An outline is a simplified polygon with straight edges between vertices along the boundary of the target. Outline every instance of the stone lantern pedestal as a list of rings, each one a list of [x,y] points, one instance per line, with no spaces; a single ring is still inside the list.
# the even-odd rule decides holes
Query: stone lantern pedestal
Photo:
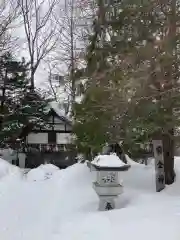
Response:
[[[93,184],[93,187],[99,197],[100,201],[99,202],[99,210],[101,211],[110,210],[116,208],[115,204],[115,200],[119,195],[123,193],[123,187],[120,183],[120,180],[119,175],[121,171],[127,171],[130,167],[130,165],[124,164],[123,166],[109,167],[103,166],[99,166],[95,164],[91,164],[96,171],[96,180]]]

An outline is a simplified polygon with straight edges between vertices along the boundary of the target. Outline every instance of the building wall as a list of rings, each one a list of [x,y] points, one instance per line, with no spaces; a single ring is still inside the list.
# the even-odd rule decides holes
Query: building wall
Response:
[[[71,134],[69,133],[56,133],[57,144],[70,144],[71,142]]]
[[[30,133],[27,137],[26,142],[30,144],[48,144],[48,133]],[[72,140],[71,140],[72,138],[71,133],[64,133],[60,132],[62,133],[56,133],[56,143],[59,144],[70,144]]]
[[[71,138],[71,134],[72,126],[71,126],[55,116],[50,116],[49,119],[49,126],[45,128],[37,129],[35,129],[36,132],[32,131],[34,132],[29,133],[27,137],[26,138],[26,142],[30,144],[48,144],[48,134],[51,134],[53,130],[54,131],[56,136],[56,144],[68,144],[72,142]]]
[[[66,131],[72,131],[72,126],[68,125],[66,125]]]
[[[54,117],[54,123],[55,123],[63,124],[64,126],[64,122],[60,119],[56,117]]]
[[[62,131],[70,131],[72,130],[72,126],[69,125],[64,122],[60,119],[56,117],[52,118],[54,117],[50,117],[49,119],[49,123],[51,125],[45,129],[49,130]]]
[[[48,133],[44,133],[44,132],[42,133],[32,133],[28,134],[27,139],[26,138],[27,143],[32,144],[47,144],[48,142]]]
[[[61,130],[59,131],[65,131],[65,125],[63,124],[56,124],[54,125],[53,126],[55,131]]]

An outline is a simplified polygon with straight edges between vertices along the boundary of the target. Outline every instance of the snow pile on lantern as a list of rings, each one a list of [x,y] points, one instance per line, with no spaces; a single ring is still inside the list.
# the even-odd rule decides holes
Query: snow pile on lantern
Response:
[[[121,167],[125,165],[126,165],[115,153],[114,154],[108,155],[98,155],[97,158],[96,156],[92,162],[92,164],[100,167]]]

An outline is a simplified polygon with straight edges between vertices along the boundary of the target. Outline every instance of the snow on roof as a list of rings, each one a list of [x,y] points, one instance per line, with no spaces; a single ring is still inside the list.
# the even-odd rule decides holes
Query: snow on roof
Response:
[[[60,103],[59,103],[55,101],[49,103],[51,110],[52,108],[59,117],[64,119],[64,120],[69,122],[70,124],[72,121],[69,116],[65,113],[65,111],[61,108]]]
[[[95,158],[92,162],[92,164],[93,164],[100,167],[121,167],[125,165],[126,165],[116,154],[113,154],[109,155],[99,155],[96,157]]]

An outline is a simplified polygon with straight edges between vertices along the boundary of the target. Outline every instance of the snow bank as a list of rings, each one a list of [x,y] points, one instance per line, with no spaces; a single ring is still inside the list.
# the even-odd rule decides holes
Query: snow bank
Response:
[[[135,165],[138,164],[139,166],[139,163],[138,163],[133,160],[126,154],[125,154],[127,161],[127,163],[131,165]]]
[[[30,170],[27,175],[27,180],[32,181],[40,181],[50,179],[54,173],[60,170],[59,168],[51,164],[43,164],[45,165],[41,165],[37,168]]]
[[[177,177],[176,183],[159,193],[155,193],[155,170],[154,166],[147,167],[141,164],[132,164],[128,172],[122,172],[121,176],[123,180],[124,192],[117,200],[117,209],[105,212],[97,212],[99,199],[92,187],[92,174],[85,164],[77,164],[60,171],[52,165],[43,165],[36,169],[42,172],[46,172],[53,171],[51,178],[47,181],[38,181],[34,182],[22,180],[18,182],[6,184],[2,185],[0,180],[0,235],[2,240],[57,240],[61,239],[66,240],[106,240],[120,238],[124,240],[130,240],[134,239],[143,240],[157,240],[161,239],[166,240],[180,240],[180,234],[179,229],[180,222],[180,158],[175,161]]]
[[[22,175],[22,171],[17,167],[7,162],[7,161],[0,158],[0,179],[4,177],[6,177],[12,175],[17,176],[15,177]]]
[[[100,155],[96,156],[92,162],[92,164],[97,165],[95,166],[106,167],[121,167],[125,165],[125,164],[116,154],[113,154],[109,155]]]

